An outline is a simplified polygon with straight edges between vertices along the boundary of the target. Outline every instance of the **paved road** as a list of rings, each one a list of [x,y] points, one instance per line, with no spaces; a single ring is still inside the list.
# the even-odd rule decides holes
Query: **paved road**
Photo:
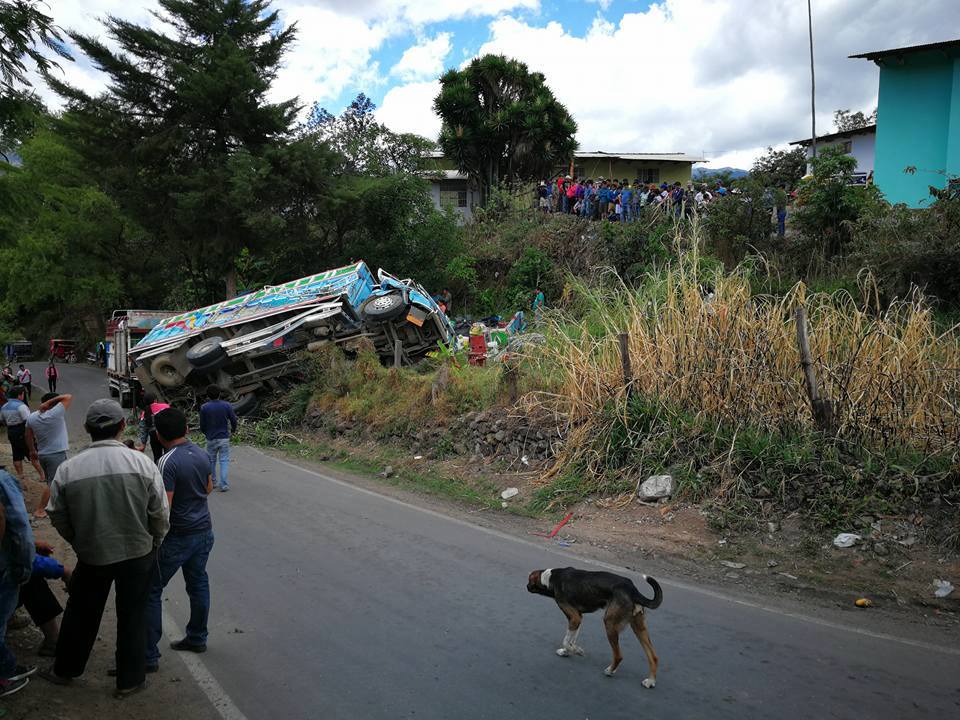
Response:
[[[743,718],[798,717],[857,718],[957,717],[960,712],[960,655],[860,634],[680,587],[666,578],[664,606],[650,614],[649,627],[662,664],[656,690],[640,687],[647,668],[640,646],[628,633],[622,638],[626,659],[614,680],[602,675],[609,653],[599,616],[587,616],[581,640],[588,656],[563,660],[554,654],[566,625],[551,600],[526,593],[525,582],[530,569],[587,563],[569,555],[429,512],[243,448],[234,453],[232,492],[211,497],[217,541],[210,563],[213,599],[209,651],[201,657],[226,717],[305,719],[478,719]],[[166,607],[182,628],[189,610],[181,586],[170,586]]]

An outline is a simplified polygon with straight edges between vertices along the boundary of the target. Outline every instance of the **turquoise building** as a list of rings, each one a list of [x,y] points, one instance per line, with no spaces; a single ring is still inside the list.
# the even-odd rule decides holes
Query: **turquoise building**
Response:
[[[849,56],[874,61],[880,67],[878,114],[876,138],[874,181],[891,203],[904,203],[911,207],[922,207],[930,204],[929,186],[944,188],[949,177],[960,177],[960,39],[950,41],[867,53]]]

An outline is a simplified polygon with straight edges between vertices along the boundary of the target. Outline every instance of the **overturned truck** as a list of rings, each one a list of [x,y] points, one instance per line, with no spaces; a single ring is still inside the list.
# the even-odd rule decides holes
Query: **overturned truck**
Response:
[[[250,293],[221,303],[169,317],[158,323],[128,354],[141,387],[173,403],[193,406],[204,387],[214,382],[224,390],[238,414],[250,414],[265,391],[281,390],[297,371],[299,350],[316,350],[327,343],[341,344],[368,337],[384,362],[416,363],[441,344],[449,343],[454,334],[452,323],[424,288],[410,279],[400,280],[381,270],[375,278],[365,263],[361,262]]]

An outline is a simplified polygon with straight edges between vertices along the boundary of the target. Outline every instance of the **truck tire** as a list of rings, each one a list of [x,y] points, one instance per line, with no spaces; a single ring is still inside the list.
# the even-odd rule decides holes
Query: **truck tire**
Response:
[[[231,403],[232,406],[236,415],[241,416],[250,414],[258,407],[258,400],[255,393],[247,393],[247,394],[240,396],[236,401]]]
[[[110,384],[109,388],[109,393],[111,397],[116,398],[120,396],[120,389]]]
[[[207,371],[218,369],[228,360],[227,355],[222,346],[225,338],[218,336],[210,336],[189,348],[186,352],[186,359],[195,369]]]
[[[408,306],[400,292],[391,292],[390,293],[369,298],[361,305],[361,314],[365,320],[380,323],[389,321],[398,317],[407,312]]]
[[[150,368],[150,373],[154,380],[160,385],[167,388],[175,388],[184,384],[185,379],[175,364],[171,355],[166,353],[156,357],[151,363]]]

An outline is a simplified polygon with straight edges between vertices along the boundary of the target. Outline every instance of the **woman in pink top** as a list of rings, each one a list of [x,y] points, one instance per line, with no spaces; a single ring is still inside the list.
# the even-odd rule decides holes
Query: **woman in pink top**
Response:
[[[156,396],[149,392],[144,394],[142,404],[143,409],[138,426],[139,436],[138,449],[144,452],[148,439],[155,462],[162,456],[164,449],[156,433],[154,422],[154,417],[164,410],[170,408],[169,404],[158,402]]]

